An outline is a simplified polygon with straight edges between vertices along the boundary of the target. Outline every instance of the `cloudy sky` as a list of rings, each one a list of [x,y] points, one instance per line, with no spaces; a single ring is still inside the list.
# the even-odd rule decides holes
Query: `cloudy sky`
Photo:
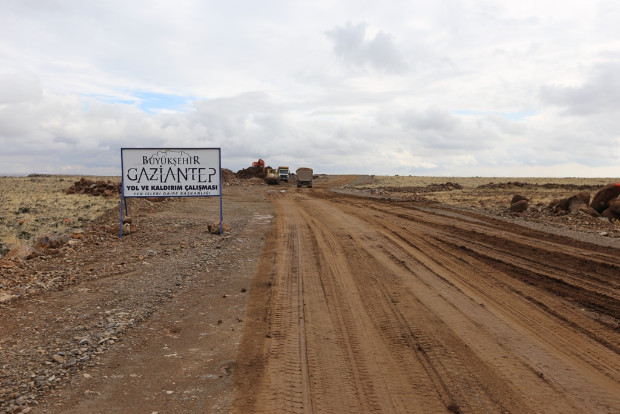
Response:
[[[120,175],[120,147],[221,147],[223,167],[238,171],[260,157],[270,165],[313,166],[318,173],[345,173],[456,176],[620,176],[620,3],[616,0],[522,0],[518,1],[408,0],[310,0],[173,0],[0,0],[0,174],[54,173]]]

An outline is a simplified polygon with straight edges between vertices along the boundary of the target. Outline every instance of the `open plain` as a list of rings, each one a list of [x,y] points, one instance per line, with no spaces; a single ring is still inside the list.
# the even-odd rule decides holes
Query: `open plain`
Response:
[[[469,182],[444,177],[428,183],[415,176],[385,181],[383,177],[321,176],[311,190],[294,186],[230,185],[224,189],[224,220],[231,228],[222,237],[207,230],[219,213],[218,199],[176,199],[155,203],[145,200],[130,200],[131,234],[118,239],[119,206],[84,220],[84,236],[74,243],[27,260],[15,260],[0,267],[0,357],[0,412],[85,413],[168,412],[301,413],[416,413],[529,413],[611,413],[620,411],[620,229],[617,223],[577,211],[559,214],[549,207],[550,201],[585,191],[592,193],[617,179],[575,181],[504,179]],[[516,214],[508,209],[515,193],[529,199],[529,208]],[[19,206],[1,214],[14,220]]]

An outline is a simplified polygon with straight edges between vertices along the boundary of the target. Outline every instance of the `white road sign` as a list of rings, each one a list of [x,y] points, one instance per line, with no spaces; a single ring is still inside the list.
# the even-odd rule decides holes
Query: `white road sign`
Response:
[[[180,148],[176,149],[160,148],[121,148],[123,197],[177,197],[206,196],[221,196],[221,153],[219,148]]]

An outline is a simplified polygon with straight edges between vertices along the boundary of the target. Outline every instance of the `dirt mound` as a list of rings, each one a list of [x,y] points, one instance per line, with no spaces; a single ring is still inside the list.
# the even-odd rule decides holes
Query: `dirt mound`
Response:
[[[385,187],[381,190],[393,193],[424,193],[437,192],[458,190],[463,188],[460,184],[451,182],[447,182],[440,184],[432,184],[425,186],[418,186],[396,187]]]
[[[241,179],[260,178],[264,178],[265,175],[263,170],[262,167],[258,166],[252,166],[244,169],[240,170],[235,174],[236,178]]]
[[[221,180],[223,184],[230,184],[235,178],[235,174],[232,170],[225,168],[224,167],[221,171]]]
[[[102,180],[95,181],[82,177],[80,180],[75,182],[74,185],[65,190],[65,194],[89,194],[95,196],[113,197],[121,193],[121,182],[104,181]]]

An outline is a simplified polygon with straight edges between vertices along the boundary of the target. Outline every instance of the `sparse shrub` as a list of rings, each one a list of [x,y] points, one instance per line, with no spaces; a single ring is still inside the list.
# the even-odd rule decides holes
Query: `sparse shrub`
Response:
[[[2,257],[7,254],[9,250],[10,250],[8,246],[5,242],[1,241],[0,242],[0,257]]]

